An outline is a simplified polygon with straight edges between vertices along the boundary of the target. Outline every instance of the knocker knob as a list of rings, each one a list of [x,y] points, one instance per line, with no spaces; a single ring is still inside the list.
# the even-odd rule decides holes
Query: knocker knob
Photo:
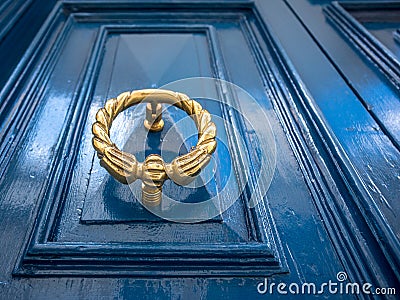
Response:
[[[201,105],[184,94],[166,90],[148,89],[122,93],[118,96],[107,101],[104,107],[99,110],[96,115],[96,121],[92,126],[93,138],[92,142],[100,160],[100,165],[106,169],[115,179],[124,184],[129,184],[138,179],[142,179],[142,203],[147,206],[156,206],[160,204],[162,199],[162,187],[166,179],[170,179],[179,185],[186,185],[192,182],[195,178],[208,163],[217,146],[216,137],[216,126],[211,120],[211,115],[207,110],[203,109]],[[111,140],[109,134],[112,122],[118,114],[128,108],[142,102],[147,102],[146,109],[146,117],[143,125],[151,132],[161,131],[164,126],[161,103],[173,105],[185,111],[193,120],[198,130],[198,143],[188,153],[177,157],[170,163],[165,163],[160,155],[150,154],[143,163],[138,162],[134,155],[121,151]]]
[[[146,129],[153,132],[157,132],[162,130],[164,126],[164,122],[162,119],[162,108],[161,104],[156,103],[152,102],[153,103],[148,103],[146,106],[146,118],[144,122],[144,125]]]

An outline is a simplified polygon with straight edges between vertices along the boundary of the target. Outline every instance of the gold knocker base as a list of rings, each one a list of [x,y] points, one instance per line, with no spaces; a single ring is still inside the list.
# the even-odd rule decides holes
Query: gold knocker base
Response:
[[[157,132],[162,130],[164,126],[164,122],[162,119],[162,108],[161,104],[156,103],[152,102],[153,103],[148,103],[146,106],[146,118],[144,122],[144,125],[146,129],[153,132]]]
[[[99,110],[96,115],[96,121],[92,126],[93,137],[92,142],[100,161],[100,165],[106,169],[111,175],[121,183],[128,184],[140,178],[142,182],[142,203],[148,206],[155,206],[160,204],[162,197],[162,186],[166,179],[170,179],[179,185],[186,185],[193,181],[194,179],[209,162],[212,154],[215,150],[217,145],[216,138],[216,126],[211,120],[211,115],[207,110],[203,109],[201,105],[184,94],[167,90],[146,89],[122,93],[118,97],[107,100],[104,107]],[[185,111],[194,121],[198,131],[198,142],[188,153],[177,157],[170,163],[165,163],[160,155],[150,154],[143,163],[138,162],[134,155],[121,151],[110,139],[110,130],[113,121],[120,112],[132,106],[147,101],[144,125],[149,131],[157,132],[162,130],[164,126],[161,103],[171,104]]]

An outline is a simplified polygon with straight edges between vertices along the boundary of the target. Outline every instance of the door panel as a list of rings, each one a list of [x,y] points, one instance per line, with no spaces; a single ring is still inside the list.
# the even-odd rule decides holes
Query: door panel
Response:
[[[396,205],[399,154],[396,142],[396,124],[385,114],[382,102],[369,111],[365,103],[374,100],[374,91],[354,73],[345,61],[356,54],[332,54],[327,33],[332,37],[337,29],[323,29],[315,27],[321,19],[328,26],[319,4],[275,0],[255,2],[237,1],[188,3],[88,1],[62,2],[56,5],[1,94],[7,109],[2,110],[0,204],[1,239],[4,243],[1,252],[0,287],[8,299],[22,295],[27,298],[55,297],[60,298],[251,298],[281,295],[261,295],[256,289],[266,276],[274,284],[314,282],[317,286],[336,279],[338,272],[346,272],[350,282],[371,282],[374,286],[391,287],[398,285],[398,247],[396,215],[400,206]],[[260,108],[251,112],[258,117],[262,109],[273,131],[277,152],[275,171],[267,193],[255,207],[251,206],[250,195],[261,190],[255,183],[261,170],[262,154],[272,149],[263,149],[250,125],[223,105],[203,98],[196,99],[215,116],[222,117],[217,123],[219,144],[209,169],[203,170],[204,176],[215,171],[206,185],[195,190],[169,183],[164,188],[167,195],[183,203],[196,203],[205,197],[216,196],[223,203],[222,189],[227,186],[231,194],[238,194],[237,201],[225,211],[205,221],[191,224],[168,221],[147,211],[134,196],[128,186],[118,183],[99,164],[93,148],[91,128],[96,113],[107,100],[125,91],[162,87],[174,81],[194,77],[210,77],[222,79],[240,86],[255,99]],[[121,147],[128,143],[140,162],[150,153],[161,153],[161,144],[170,158],[188,151],[196,141],[194,124],[174,127],[169,138],[162,132],[149,135],[143,128],[144,106],[121,113],[113,124],[111,135],[114,142]],[[369,79],[382,86],[381,93],[396,115],[396,104],[389,100],[397,95],[393,83],[367,63],[361,61],[356,68],[372,74]],[[252,102],[235,94],[223,93],[223,87],[216,85],[216,94],[244,110],[251,111]],[[171,108],[163,114],[167,130],[184,117],[184,112]],[[242,171],[241,164],[244,157],[251,162],[250,183],[241,191]],[[366,295],[336,294],[337,298],[370,297]],[[145,148],[128,141],[145,141]],[[181,150],[176,148],[177,140],[184,145]],[[161,208],[167,211],[176,209],[170,206]]]
[[[351,18],[340,6],[348,7],[350,13],[363,15],[363,11],[369,11],[369,18],[390,18],[392,14],[384,14],[385,9],[393,13],[398,5],[394,2],[382,4],[371,2],[359,2],[352,4],[348,2],[334,3],[323,8],[318,5],[302,5],[298,2],[288,0],[288,5],[296,12],[296,16],[302,19],[307,29],[313,36],[330,60],[337,71],[346,82],[350,90],[350,97],[346,94],[334,95],[335,102],[324,100],[333,98],[328,89],[325,95],[318,104],[354,168],[353,175],[348,177],[350,181],[358,177],[355,190],[359,194],[357,202],[370,226],[393,266],[393,270],[398,274],[399,258],[399,237],[397,217],[398,213],[399,177],[399,163],[400,159],[397,139],[398,135],[399,92],[396,81],[393,77],[388,76],[392,71],[397,72],[398,60],[392,61],[390,67],[386,64],[395,57],[379,42],[373,42],[381,50],[375,50],[376,56],[371,52],[365,50],[370,47],[371,37],[367,30],[361,30],[362,24],[340,21]],[[350,37],[345,30],[350,30],[357,33],[358,38]],[[332,105],[336,106],[329,109],[326,105]],[[377,63],[377,56],[381,57]],[[336,17],[339,13],[340,18]]]
[[[396,34],[396,30],[400,24],[400,20],[398,17],[400,10],[396,4],[388,5],[379,5],[379,3],[359,3],[355,6],[338,3],[335,3],[327,7],[325,11],[329,19],[336,28],[346,36],[346,38],[356,51],[359,51],[361,58],[365,57],[371,71],[375,69],[387,77],[388,81],[392,83],[393,87],[381,84],[380,88],[375,87],[368,90],[364,88],[366,94],[371,95],[366,99],[364,104],[374,118],[396,147],[399,148],[399,135],[400,129],[398,123],[393,121],[400,110],[399,101],[392,101],[396,98],[398,91],[400,78],[399,71],[400,66],[398,61],[399,45],[395,40]],[[379,96],[378,91],[382,93],[387,97]],[[353,75],[352,81],[356,81],[356,76]],[[370,91],[375,91],[375,94]]]
[[[3,0],[0,5],[0,52],[2,64],[2,71],[0,75],[0,83],[1,87],[5,86],[15,68],[17,68],[20,60],[23,59],[24,53],[53,8],[56,1],[52,0],[35,1],[27,0]],[[2,111],[4,108],[4,103],[2,103]],[[30,24],[30,26],[26,26],[26,24]]]
[[[38,212],[32,238],[15,274],[111,274],[115,272],[136,275],[157,274],[212,274],[219,275],[247,273],[247,267],[254,273],[264,274],[285,272],[285,262],[280,262],[279,241],[274,229],[268,222],[269,214],[263,203],[251,211],[245,193],[225,214],[198,224],[183,224],[167,222],[146,211],[137,200],[133,201],[129,188],[120,185],[97,164],[91,143],[92,135],[90,128],[95,114],[105,100],[120,91],[162,85],[176,79],[221,74],[227,69],[234,74],[235,69],[216,63],[215,58],[221,61],[220,46],[227,60],[232,49],[227,44],[233,38],[241,44],[241,55],[254,65],[250,51],[246,46],[239,23],[247,12],[238,10],[236,14],[220,12],[225,18],[214,21],[211,14],[196,16],[196,25],[184,24],[188,17],[175,14],[161,26],[153,21],[154,13],[140,20],[136,13],[126,14],[114,25],[113,20],[120,11],[100,14],[91,13],[89,18],[83,16],[86,12],[77,5],[75,13],[64,15],[61,7],[54,15],[54,27],[60,26],[53,43],[49,45],[49,51],[36,69],[41,75],[29,89],[40,91],[34,97],[38,107],[21,137],[24,149],[16,152],[9,162],[10,170],[24,174],[23,165],[42,165],[41,174],[29,173],[32,186],[41,186],[37,193]],[[219,147],[215,156],[217,175],[203,190],[197,189],[194,195],[170,183],[165,189],[179,201],[194,202],[201,192],[206,193],[222,183],[215,180],[231,172],[223,158],[231,154],[232,166],[239,163],[233,160],[241,154],[235,154],[236,148]],[[134,138],[147,137],[138,121],[143,111],[123,114],[113,125],[116,144],[123,143],[127,124],[136,129]],[[4,189],[18,191],[20,184],[5,174]],[[202,101],[203,105],[211,112],[224,118],[228,118],[218,106]],[[162,135],[149,138],[146,152],[158,152],[151,138],[164,139]],[[221,123],[218,136],[223,144],[230,145]],[[306,200],[309,196],[305,184],[299,186],[297,194]],[[167,127],[182,116],[174,111],[168,114],[170,119]],[[247,152],[256,153],[257,148],[248,142]],[[227,182],[232,193],[237,183],[233,180]],[[220,36],[221,46],[215,44],[220,30],[225,32]],[[141,159],[148,153],[134,153]],[[112,268],[108,268],[110,258],[114,261]],[[185,261],[185,265],[176,265],[177,261]],[[253,84],[261,81],[256,76]],[[120,24],[122,19],[130,25]],[[204,26],[197,20],[203,18]],[[101,258],[107,252],[107,258]]]

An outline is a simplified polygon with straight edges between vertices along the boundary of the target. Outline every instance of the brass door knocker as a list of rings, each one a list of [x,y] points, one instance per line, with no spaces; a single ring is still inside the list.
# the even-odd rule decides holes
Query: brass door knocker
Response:
[[[106,169],[115,179],[124,184],[129,184],[140,178],[142,182],[142,203],[149,206],[155,206],[160,204],[162,197],[162,186],[165,180],[170,179],[178,185],[186,185],[193,181],[200,172],[209,162],[212,154],[216,148],[216,126],[211,120],[211,115],[207,110],[203,109],[201,105],[184,94],[167,90],[155,89],[146,89],[122,93],[118,97],[107,100],[104,107],[99,110],[96,115],[96,121],[92,126],[93,137],[92,142],[100,161],[100,165]],[[137,161],[134,155],[122,151],[110,140],[110,129],[113,121],[119,113],[130,107],[146,101],[146,118],[143,125],[150,131],[159,131],[163,129],[162,110],[161,103],[171,104],[185,111],[194,121],[198,131],[198,143],[188,153],[176,158],[170,163],[165,163],[160,155],[154,154],[148,155],[143,163]]]

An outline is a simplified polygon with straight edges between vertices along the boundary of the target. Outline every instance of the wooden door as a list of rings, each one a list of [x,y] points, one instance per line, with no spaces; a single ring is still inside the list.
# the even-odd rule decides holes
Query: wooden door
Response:
[[[4,66],[4,86],[1,93],[0,199],[1,249],[0,286],[3,299],[198,299],[248,299],[268,297],[309,298],[313,296],[344,298],[394,297],[399,291],[399,197],[400,193],[399,112],[399,5],[394,3],[307,1],[147,1],[62,1],[55,4],[38,32],[29,33],[41,20],[29,24],[36,12],[47,12],[33,4],[20,7],[18,18],[9,15],[17,10],[8,2],[3,5],[4,24],[13,24],[2,30],[1,55],[10,59]],[[188,207],[214,197],[217,205],[232,200],[220,213],[207,215],[207,209],[196,210],[201,220],[186,222],[148,211],[127,185],[120,184],[101,166],[92,145],[92,125],[97,111],[109,100],[123,92],[148,88],[164,88],[189,93],[212,114],[218,129],[218,145],[211,164],[203,173],[206,183],[196,188],[180,187],[169,181],[164,188],[165,195]],[[164,113],[166,131],[148,134],[143,127],[144,105],[129,109],[120,114],[113,124],[111,135],[117,145],[129,150],[141,160],[150,153],[161,153],[172,157],[190,149],[196,139],[194,125],[175,126],[186,115],[174,108]],[[215,102],[205,91],[210,79],[216,87]],[[177,208],[164,206],[158,212],[170,212]]]

